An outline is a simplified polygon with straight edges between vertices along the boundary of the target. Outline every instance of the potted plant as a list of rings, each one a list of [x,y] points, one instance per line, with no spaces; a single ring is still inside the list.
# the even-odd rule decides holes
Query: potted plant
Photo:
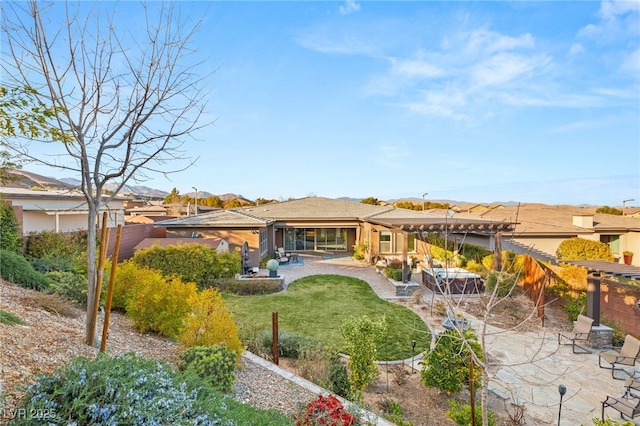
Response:
[[[623,254],[624,264],[629,265],[633,264],[632,263],[633,252],[629,251],[623,251]]]

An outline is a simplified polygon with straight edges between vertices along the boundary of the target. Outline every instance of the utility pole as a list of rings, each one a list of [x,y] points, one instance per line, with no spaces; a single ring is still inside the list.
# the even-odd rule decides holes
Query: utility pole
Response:
[[[625,216],[625,213],[626,203],[631,201],[635,201],[635,199],[626,199],[628,200],[623,200],[622,209],[622,216]]]
[[[425,196],[429,194],[427,193],[423,193],[422,196],[423,202],[422,206],[423,208],[423,212],[425,209]]]
[[[194,188],[195,194],[195,215],[198,215],[198,189],[196,187],[192,187],[193,190]]]

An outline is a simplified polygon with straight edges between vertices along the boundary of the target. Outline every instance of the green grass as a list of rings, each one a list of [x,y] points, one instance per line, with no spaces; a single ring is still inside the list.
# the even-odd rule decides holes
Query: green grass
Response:
[[[24,324],[24,321],[18,316],[10,312],[5,311],[1,309],[0,310],[0,323],[8,325]]]
[[[302,334],[314,337],[341,350],[343,343],[340,328],[341,323],[351,315],[358,317],[366,315],[375,320],[386,315],[387,325],[387,333],[383,343],[378,347],[379,361],[410,358],[412,354],[412,340],[416,340],[416,354],[429,348],[430,336],[427,325],[413,312],[401,306],[380,299],[365,281],[356,278],[337,275],[314,275],[297,280],[290,284],[288,290],[280,293],[260,296],[244,296],[224,295],[225,302],[234,319],[239,325],[246,324],[261,330],[271,330],[272,312],[278,312],[279,330]]]

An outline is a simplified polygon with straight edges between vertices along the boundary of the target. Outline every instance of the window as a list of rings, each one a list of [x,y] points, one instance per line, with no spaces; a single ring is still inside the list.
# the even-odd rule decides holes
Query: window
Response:
[[[379,234],[379,252],[382,253],[391,253],[392,251],[391,240],[391,232],[389,231],[380,231]]]
[[[260,231],[260,251],[261,255],[264,255],[267,251],[267,231],[268,230],[264,229]]]

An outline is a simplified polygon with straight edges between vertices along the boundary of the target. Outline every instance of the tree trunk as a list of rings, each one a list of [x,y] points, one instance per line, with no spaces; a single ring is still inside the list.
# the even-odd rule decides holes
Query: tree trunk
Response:
[[[88,211],[87,246],[87,273],[88,281],[87,304],[87,311],[85,335],[85,340],[88,345],[92,345],[95,343],[90,341],[90,337],[95,329],[95,323],[93,323],[93,318],[95,314],[94,308],[96,293],[96,276],[97,236],[96,221],[99,209],[99,200],[96,205],[88,200]]]

